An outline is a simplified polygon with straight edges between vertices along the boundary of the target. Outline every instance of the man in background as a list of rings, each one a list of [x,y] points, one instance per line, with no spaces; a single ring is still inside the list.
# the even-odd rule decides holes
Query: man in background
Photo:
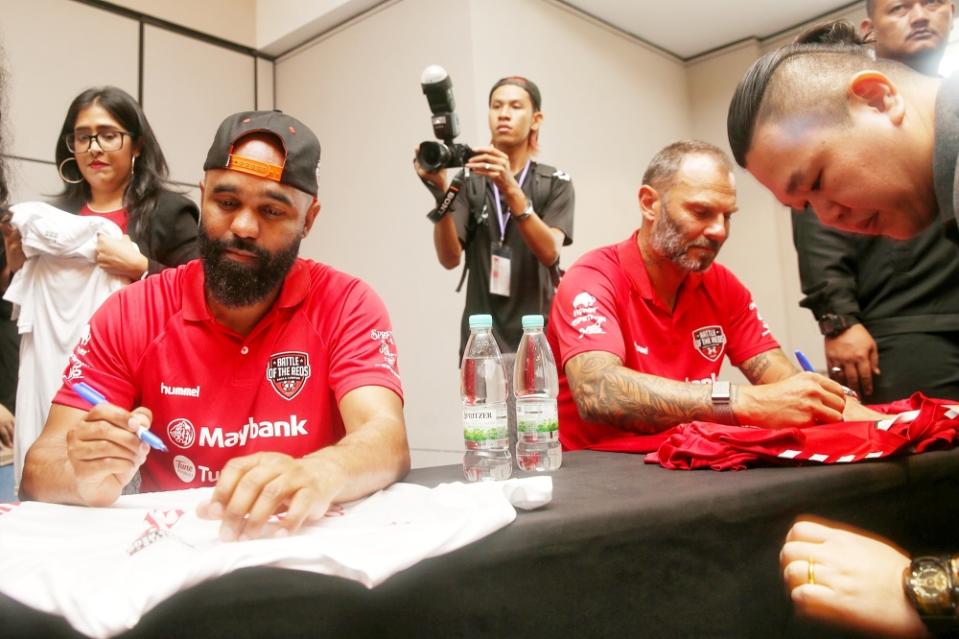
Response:
[[[468,317],[473,314],[491,314],[501,351],[514,354],[522,334],[521,317],[528,314],[548,315],[555,285],[561,246],[572,244],[574,197],[573,185],[565,172],[532,160],[539,147],[539,135],[543,120],[542,99],[538,87],[526,78],[511,76],[495,82],[488,97],[488,120],[492,141],[490,146],[477,148],[465,166],[470,171],[462,189],[448,213],[439,218],[431,214],[435,249],[440,265],[453,270],[465,259],[468,276],[465,306],[461,323],[460,355],[469,335]],[[428,173],[417,161],[415,165],[417,173],[440,203],[447,188],[445,169]]]
[[[926,230],[913,239],[904,241],[858,235],[824,227],[808,208],[793,211],[792,222],[804,298],[799,304],[812,311],[824,336],[827,367],[832,378],[860,391],[864,400],[876,403],[893,401],[919,391],[935,397],[959,399],[959,297],[953,293],[959,274],[959,251],[935,228]],[[955,4],[941,0],[869,0],[866,4],[867,17],[860,26],[865,37],[874,39],[877,57],[898,61],[927,76],[937,76],[953,24]]]

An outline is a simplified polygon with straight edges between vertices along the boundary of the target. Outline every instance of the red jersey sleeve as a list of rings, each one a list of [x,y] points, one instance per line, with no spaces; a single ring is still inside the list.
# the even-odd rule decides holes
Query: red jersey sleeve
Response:
[[[141,327],[132,322],[122,326],[123,307],[127,308],[127,317],[142,317],[143,300],[141,283],[136,283],[117,292],[107,299],[90,319],[87,333],[74,348],[63,374],[64,384],[53,399],[54,403],[84,410],[90,409],[89,404],[73,391],[70,384],[84,382],[105,396],[108,402],[129,410],[135,407],[139,397],[134,374],[138,357],[145,350],[134,345]],[[129,314],[130,309],[140,307],[140,312]]]
[[[381,386],[393,391],[402,399],[403,395],[397,362],[397,352],[391,323],[385,306],[377,294],[366,283],[355,279],[348,289],[344,291],[339,317],[327,324],[334,333],[328,342],[331,348],[329,382],[338,403],[349,392],[362,386]]]
[[[737,367],[743,362],[756,355],[774,349],[781,347],[772,335],[768,325],[759,313],[758,308],[745,286],[727,269],[723,268],[719,270],[723,281],[722,288],[729,313],[726,325],[728,331],[727,354],[731,363]]]
[[[608,252],[603,252],[601,259],[575,265],[564,275],[552,304],[550,326],[556,336],[559,364],[561,371],[572,357],[587,351],[605,351],[613,354],[625,361],[625,347],[616,302],[616,284],[606,275],[619,267],[610,262]]]

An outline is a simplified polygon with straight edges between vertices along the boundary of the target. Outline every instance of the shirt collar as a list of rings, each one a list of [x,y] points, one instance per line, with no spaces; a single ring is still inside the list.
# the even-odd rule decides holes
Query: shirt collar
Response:
[[[187,266],[184,275],[185,282],[182,301],[184,317],[187,321],[205,321],[212,318],[205,296],[205,279],[202,259],[191,261]],[[308,268],[303,259],[297,258],[283,282],[282,288],[273,308],[292,308],[302,303],[305,299],[309,290],[310,281]]]
[[[620,262],[624,268],[632,288],[636,291],[645,299],[658,301],[638,244],[638,237],[639,229],[627,239],[619,244],[617,248]],[[690,272],[686,277],[680,288],[679,295],[681,296],[684,292],[693,290],[702,284],[704,272]]]

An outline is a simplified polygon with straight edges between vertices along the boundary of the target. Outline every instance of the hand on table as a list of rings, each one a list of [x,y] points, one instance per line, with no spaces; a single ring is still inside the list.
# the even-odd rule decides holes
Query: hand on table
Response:
[[[146,257],[142,255],[138,247],[126,234],[120,238],[114,238],[101,234],[98,235],[96,259],[97,264],[111,274],[126,278],[132,281],[139,279],[148,269],[149,263]]]
[[[283,536],[296,532],[306,520],[314,521],[322,518],[346,481],[334,463],[306,458],[297,459],[281,453],[265,452],[232,459],[223,468],[209,503],[198,507],[198,516],[208,519],[221,519],[220,538],[225,541],[252,539],[267,535]],[[281,513],[285,514],[276,525],[267,525],[268,518]]]
[[[132,413],[112,404],[102,403],[92,408],[77,427],[67,432],[66,437],[68,458],[73,468],[77,484],[77,491],[83,504],[94,506],[104,506],[113,504],[145,460],[149,451],[148,445],[140,441],[136,433],[139,426],[149,428],[152,421],[152,413],[146,408],[137,408]]]
[[[15,416],[4,406],[0,403],[0,445],[10,448],[13,446],[13,436],[15,424]]]
[[[802,426],[818,423],[828,423],[841,421],[846,403],[846,396],[838,383],[815,373],[803,372],[774,383],[737,387],[737,394],[732,407],[740,424],[760,424],[768,428],[784,428]]]
[[[875,411],[863,405],[858,401],[851,398],[847,400],[843,414],[843,421],[849,422],[854,421],[874,421],[891,418],[895,416]]]
[[[856,324],[849,327],[838,336],[831,338],[825,338],[825,351],[827,364],[832,378],[860,393],[861,398],[871,396],[873,392],[873,375],[880,375],[878,349],[875,341],[863,324]]]
[[[779,558],[785,582],[797,612],[805,616],[861,632],[870,636],[911,637],[927,637],[927,631],[903,590],[902,573],[911,561],[907,555],[887,541],[812,521],[797,521],[788,534]]]

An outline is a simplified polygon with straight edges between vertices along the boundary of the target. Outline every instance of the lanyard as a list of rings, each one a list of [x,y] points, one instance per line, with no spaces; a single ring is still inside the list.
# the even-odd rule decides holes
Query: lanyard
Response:
[[[510,215],[508,211],[504,214],[499,191],[497,185],[490,179],[491,186],[493,193],[500,229],[500,243],[502,244],[505,239],[506,229],[509,222]],[[531,161],[527,160],[518,180],[519,186],[522,188],[526,178]]]

